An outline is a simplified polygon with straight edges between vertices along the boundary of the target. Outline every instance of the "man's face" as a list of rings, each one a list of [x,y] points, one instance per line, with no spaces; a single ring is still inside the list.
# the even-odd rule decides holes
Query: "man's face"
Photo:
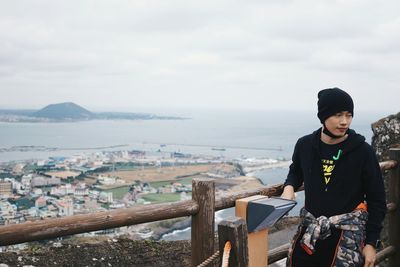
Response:
[[[332,116],[325,120],[325,127],[333,134],[339,136],[344,136],[349,128],[353,118],[351,113],[346,111],[342,111],[342,112],[336,114]]]

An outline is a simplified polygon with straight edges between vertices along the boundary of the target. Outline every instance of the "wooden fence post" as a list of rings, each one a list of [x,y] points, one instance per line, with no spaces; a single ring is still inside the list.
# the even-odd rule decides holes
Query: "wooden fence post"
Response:
[[[191,241],[191,248],[192,266],[196,266],[200,264],[214,253],[214,222],[215,200],[215,188],[214,179],[199,178],[201,179],[193,179],[192,184],[192,199],[198,204],[199,208],[198,213],[192,216]]]
[[[218,226],[219,247],[220,255],[220,261],[222,264],[222,260],[224,248],[227,241],[231,241],[231,249],[229,257],[229,262],[228,266],[247,267],[248,265],[248,255],[247,232],[247,226],[245,220],[241,218],[237,217],[232,217],[234,218],[229,218],[220,222]]]
[[[248,242],[249,264],[250,267],[266,267],[268,264],[268,229],[264,229],[256,232],[252,232],[248,234]],[[236,200],[236,204],[235,211],[236,216],[247,219],[247,211],[249,201],[254,201],[260,199],[266,198],[265,196],[259,195],[249,197]]]
[[[394,255],[389,258],[389,267],[396,267],[400,266],[400,148],[390,148],[390,159],[397,161],[397,166],[390,170],[389,189],[389,202],[395,203],[397,207],[396,211],[388,213],[389,240],[390,245],[395,247],[396,251]]]

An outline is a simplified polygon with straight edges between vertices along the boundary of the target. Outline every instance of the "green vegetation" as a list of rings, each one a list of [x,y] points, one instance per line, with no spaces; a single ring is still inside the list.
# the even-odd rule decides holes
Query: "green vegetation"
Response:
[[[102,167],[97,168],[94,170],[88,171],[87,174],[89,175],[99,173],[107,172],[112,171],[112,167],[108,166],[104,166]]]
[[[80,119],[84,120],[93,118],[94,114],[80,106],[74,103],[70,102],[65,102],[67,103],[51,104],[32,114],[33,117],[47,118],[51,119],[60,120],[71,120],[71,119],[75,120]]]
[[[108,210],[110,206],[110,204],[108,203],[104,203],[100,205],[102,206],[102,207]]]
[[[30,197],[23,197],[19,199],[14,201],[10,201],[10,203],[15,204],[18,208],[18,210],[21,210],[28,209],[35,206],[35,199],[34,199]]]
[[[36,164],[28,164],[24,166],[23,170],[25,173],[32,172],[36,172],[36,171],[38,167]]]
[[[4,173],[0,173],[0,178],[15,178],[17,179],[18,177],[21,178],[18,176],[17,176],[13,174],[10,172],[2,172]]]
[[[156,189],[160,187],[162,187],[166,185],[169,185],[174,182],[173,180],[169,180],[167,181],[161,181],[151,182],[149,183],[151,187],[156,188]]]
[[[80,174],[74,178],[80,181],[83,181],[88,177],[84,174],[82,173]]]
[[[159,203],[172,202],[179,201],[180,199],[180,194],[178,193],[168,193],[162,194],[152,193],[150,193],[142,196],[142,198],[146,201],[148,201],[154,204]]]
[[[190,176],[180,179],[179,179],[176,181],[184,185],[191,185],[192,183],[192,177],[194,176]]]
[[[75,177],[70,176],[65,179],[63,179],[63,182],[66,183],[73,183],[75,179],[73,178]]]
[[[144,163],[130,162],[119,162],[115,164],[114,164],[111,169],[113,169],[116,171],[128,171],[140,169],[143,167],[152,166],[148,163]]]
[[[183,178],[178,179],[174,180],[162,181],[151,182],[149,183],[152,187],[157,188],[162,187],[166,185],[169,185],[176,182],[185,185],[190,185],[192,182],[192,177],[194,176],[186,176]]]
[[[119,187],[111,189],[103,190],[106,192],[112,192],[113,194],[113,198],[116,199],[121,199],[127,194],[129,190],[129,186],[121,186],[123,187]]]

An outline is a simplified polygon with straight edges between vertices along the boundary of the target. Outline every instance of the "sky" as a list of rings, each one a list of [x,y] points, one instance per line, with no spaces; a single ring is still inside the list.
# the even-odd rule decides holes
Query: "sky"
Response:
[[[316,110],[317,94],[321,88],[340,87],[352,95],[356,110],[399,112],[400,85],[400,0],[255,0],[251,1],[217,0],[190,1],[186,0],[145,0],[141,1],[65,0],[12,1],[0,0],[0,108],[41,108],[49,104],[71,101],[93,111],[131,111],[159,109],[294,110]]]

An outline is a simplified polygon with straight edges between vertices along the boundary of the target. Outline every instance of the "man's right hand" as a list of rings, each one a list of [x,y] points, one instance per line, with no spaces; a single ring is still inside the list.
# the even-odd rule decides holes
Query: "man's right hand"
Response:
[[[293,186],[289,185],[287,185],[286,187],[285,185],[283,192],[281,196],[281,198],[293,200],[295,199],[295,195]]]

